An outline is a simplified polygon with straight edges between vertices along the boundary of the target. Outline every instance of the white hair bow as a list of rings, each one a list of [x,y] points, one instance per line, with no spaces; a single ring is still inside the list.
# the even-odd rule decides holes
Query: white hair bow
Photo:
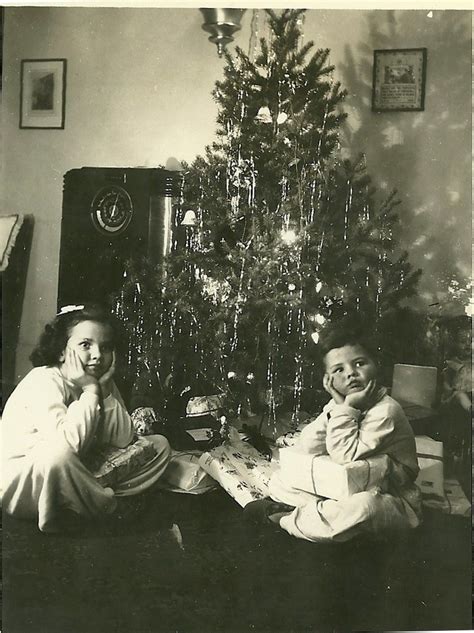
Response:
[[[84,309],[84,305],[68,305],[63,307],[62,307],[57,314],[57,316],[60,316],[70,312],[76,311]]]

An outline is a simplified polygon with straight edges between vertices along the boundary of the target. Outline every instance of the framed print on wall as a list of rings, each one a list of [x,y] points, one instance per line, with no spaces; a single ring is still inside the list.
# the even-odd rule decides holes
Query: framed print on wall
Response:
[[[396,111],[424,111],[427,48],[412,49],[400,49],[374,50],[373,75],[372,110],[377,112]]]
[[[66,59],[26,59],[21,61],[20,116],[20,129],[64,129],[65,110],[66,69],[67,63]]]

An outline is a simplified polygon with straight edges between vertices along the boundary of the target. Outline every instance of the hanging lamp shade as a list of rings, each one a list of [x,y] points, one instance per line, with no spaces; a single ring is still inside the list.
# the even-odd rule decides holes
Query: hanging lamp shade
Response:
[[[215,8],[201,8],[200,10],[204,19],[203,29],[211,34],[209,41],[216,44],[219,57],[221,57],[227,44],[233,41],[233,34],[241,28],[240,22],[245,9]]]

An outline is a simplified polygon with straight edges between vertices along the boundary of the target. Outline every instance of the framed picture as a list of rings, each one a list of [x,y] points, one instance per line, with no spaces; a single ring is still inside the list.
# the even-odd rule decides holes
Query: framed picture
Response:
[[[20,117],[20,129],[64,129],[65,115],[66,59],[26,59],[21,61]]]
[[[389,111],[424,111],[425,87],[427,52],[427,48],[408,49],[374,50],[373,77],[372,110],[380,112]]]

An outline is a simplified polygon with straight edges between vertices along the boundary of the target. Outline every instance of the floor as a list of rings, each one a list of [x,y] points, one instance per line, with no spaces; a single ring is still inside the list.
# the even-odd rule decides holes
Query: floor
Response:
[[[359,631],[471,629],[471,520],[429,512],[422,528],[389,542],[360,541],[336,545],[322,545],[299,541],[271,528],[258,529],[244,524],[240,507],[220,489],[201,496],[181,495],[152,490],[126,518],[101,526],[88,527],[80,534],[65,536],[43,536],[32,524],[5,517],[3,527],[4,633],[206,633]]]

